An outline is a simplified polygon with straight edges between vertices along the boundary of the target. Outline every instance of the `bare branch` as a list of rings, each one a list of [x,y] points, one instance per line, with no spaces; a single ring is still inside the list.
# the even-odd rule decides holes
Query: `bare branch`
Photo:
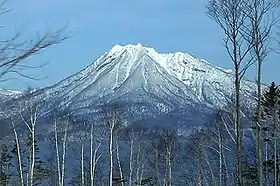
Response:
[[[14,37],[5,41],[0,42],[0,60],[1,58],[0,67],[1,71],[0,78],[9,73],[15,73],[16,70],[13,70],[17,67],[24,68],[33,68],[36,66],[23,65],[22,62],[23,61],[31,56],[38,54],[42,51],[50,47],[51,46],[56,45],[69,38],[71,35],[65,35],[66,30],[66,26],[62,28],[54,31],[50,30],[41,36],[38,32],[37,34],[37,38],[35,39],[21,41],[21,33],[17,33]],[[26,78],[36,79],[37,78],[32,78],[23,74],[18,72],[17,74]],[[39,67],[43,65],[37,66]]]

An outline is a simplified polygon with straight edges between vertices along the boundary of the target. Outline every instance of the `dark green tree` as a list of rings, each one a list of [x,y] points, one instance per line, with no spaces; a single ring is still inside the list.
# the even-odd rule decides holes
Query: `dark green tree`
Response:
[[[35,158],[34,175],[34,185],[40,185],[45,181],[46,181],[51,174],[51,170],[48,169],[45,163],[46,162],[43,162],[39,156],[39,151],[38,142],[36,138],[35,139]],[[29,135],[26,146],[27,146],[29,155],[27,155],[27,159],[29,163],[30,161],[30,157],[33,152],[32,151],[32,139],[31,135]],[[27,170],[28,172],[28,169]]]
[[[261,104],[262,102],[263,110],[263,114],[266,116],[270,116],[270,117],[274,115],[275,114],[279,114],[280,100],[280,91],[278,87],[275,83],[276,82],[272,82],[269,88],[263,92],[262,99]]]
[[[277,85],[273,82],[272,82],[269,88],[263,92],[262,97],[261,103],[263,108],[262,111],[263,117],[266,121],[267,126],[264,128],[267,133],[267,135],[265,139],[264,139],[267,144],[266,145],[266,152],[268,149],[268,143],[273,151],[273,161],[272,159],[268,159],[268,160],[264,162],[265,168],[269,170],[269,169],[273,168],[274,176],[274,184],[278,184],[279,164],[279,156],[278,141],[280,130],[279,120],[280,98],[280,91]]]
[[[9,185],[12,177],[11,167],[12,169],[12,162],[11,164],[12,157],[9,153],[8,148],[6,144],[2,144],[1,147],[0,152],[1,150],[0,167],[0,185]]]

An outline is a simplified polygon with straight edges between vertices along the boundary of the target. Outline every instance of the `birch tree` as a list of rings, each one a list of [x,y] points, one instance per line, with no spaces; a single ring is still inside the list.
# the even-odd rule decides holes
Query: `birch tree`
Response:
[[[147,147],[143,140],[143,130],[136,127],[131,127],[130,129],[125,132],[128,132],[123,135],[127,137],[128,138],[125,138],[129,150],[128,165],[129,172],[128,173],[128,183],[130,186],[133,185],[140,185],[147,181],[147,178],[144,178],[145,168],[145,159],[142,157],[145,157],[144,152],[146,150],[145,147]]]
[[[234,113],[235,115],[234,119],[235,127],[236,149],[236,185],[242,185],[242,164],[241,160],[242,156],[242,139],[240,117],[241,119],[240,111],[241,99],[240,95],[241,85],[241,81],[246,71],[254,62],[249,54],[253,46],[252,42],[247,42],[244,31],[247,23],[248,23],[248,18],[244,12],[244,8],[247,0],[210,0],[207,9],[207,14],[220,26],[223,31],[225,35],[224,42],[225,48],[234,66],[234,83],[235,97],[234,101],[235,109]]]
[[[91,186],[95,185],[94,184],[95,174],[95,170],[98,162],[102,156],[103,155],[99,153],[99,150],[101,146],[101,140],[96,137],[94,139],[94,127],[93,123],[91,123],[90,138],[90,174]]]
[[[22,169],[22,156],[21,152],[20,141],[18,136],[18,132],[17,132],[15,124],[12,118],[11,121],[13,129],[15,140],[15,147],[14,152],[15,150],[14,154],[16,155],[17,159],[18,173],[19,171],[19,178],[21,186],[24,186],[23,167]]]
[[[163,181],[163,185],[170,186],[172,185],[172,163],[175,158],[176,154],[176,153],[178,150],[178,144],[176,131],[169,129],[165,129],[161,131],[160,131],[158,144],[159,148],[157,149],[161,150],[159,152],[163,155],[164,159],[164,168],[165,168]]]
[[[59,186],[63,186],[64,185],[65,173],[65,163],[66,155],[67,143],[68,137],[69,123],[68,121],[64,121],[64,131],[62,128],[64,135],[63,133],[62,146],[62,154],[59,147],[59,137],[58,139],[59,130],[57,126],[57,119],[55,115],[54,117],[54,136],[55,140],[56,158],[56,165],[58,177],[58,182]]]
[[[268,55],[269,49],[270,40],[272,36],[272,30],[275,25],[279,20],[279,12],[278,14],[279,1],[275,0],[248,0],[244,9],[244,14],[248,17],[249,21],[249,25],[244,29],[245,33],[248,36],[247,41],[254,44],[250,52],[254,57],[257,63],[257,86],[258,84],[257,93],[258,100],[257,111],[257,151],[258,173],[258,184],[262,185],[263,176],[262,169],[263,171],[262,162],[262,153],[263,149],[262,144],[263,139],[262,134],[261,110],[262,80],[262,69],[263,63]]]
[[[28,101],[27,104],[26,112],[20,112],[20,116],[23,122],[27,128],[30,136],[31,141],[29,153],[30,153],[29,160],[28,168],[28,172],[27,181],[26,180],[27,185],[33,185],[34,177],[35,158],[36,149],[35,148],[35,139],[36,133],[35,135],[37,122],[39,115],[39,110],[40,104],[35,102],[36,103],[31,103],[34,101],[32,100],[30,101]]]
[[[105,121],[109,130],[108,150],[109,152],[109,186],[112,186],[114,181],[113,173],[114,167],[114,163],[113,165],[114,159],[113,160],[114,154],[114,143],[116,130],[120,127],[120,106],[117,104],[108,104],[110,105],[105,105],[103,109],[103,112],[105,116]],[[119,179],[117,180],[122,182],[122,180],[124,178],[120,178],[120,181]]]
[[[81,185],[84,186],[85,186],[85,180],[84,165],[84,137],[82,137],[80,138],[81,148]]]

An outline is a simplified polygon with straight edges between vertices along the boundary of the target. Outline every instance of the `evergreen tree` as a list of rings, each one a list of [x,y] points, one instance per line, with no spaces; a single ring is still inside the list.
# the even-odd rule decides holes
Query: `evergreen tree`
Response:
[[[280,91],[278,87],[275,83],[276,82],[272,82],[268,90],[264,91],[262,98],[262,103],[261,101],[263,108],[263,114],[266,116],[272,116],[274,114],[279,114],[280,100]]]
[[[266,143],[266,151],[268,151],[268,143],[273,151],[273,154],[272,159],[268,157],[266,158],[268,158],[264,163],[265,168],[269,171],[272,167],[273,168],[274,176],[274,184],[277,184],[278,180],[279,168],[279,152],[278,143],[279,139],[278,138],[280,130],[279,122],[280,96],[280,91],[276,84],[273,81],[268,89],[269,90],[264,91],[264,92],[262,96],[262,102],[263,114],[264,118],[267,122],[267,127],[265,127],[266,132],[267,130],[267,135],[265,139]]]
[[[11,162],[12,156],[9,154],[7,145],[6,144],[2,144],[1,147],[0,152],[1,150],[0,167],[0,185],[9,185],[9,184],[11,180],[12,174],[11,172],[12,164]]]
[[[46,164],[42,161],[38,155],[39,154],[39,150],[38,143],[35,137],[35,158],[34,175],[34,185],[39,185],[48,178],[51,173],[50,174],[50,170],[48,170]],[[27,157],[28,163],[30,159],[30,155],[34,152],[32,152],[32,138],[30,134],[27,141],[27,146],[29,154]]]

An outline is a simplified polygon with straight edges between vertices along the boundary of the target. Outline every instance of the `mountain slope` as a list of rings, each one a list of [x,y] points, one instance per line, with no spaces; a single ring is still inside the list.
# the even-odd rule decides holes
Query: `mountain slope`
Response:
[[[123,46],[115,45],[111,50],[100,57],[94,62],[83,70],[65,79],[53,86],[38,90],[29,95],[28,98],[24,97],[17,99],[19,106],[21,101],[32,98],[32,100],[44,100],[47,104],[44,108],[44,112],[47,113],[54,108],[72,110],[78,115],[95,112],[95,108],[105,103],[120,102],[131,111],[137,113],[137,118],[141,120],[141,115],[145,115],[151,117],[155,114],[157,115],[175,113],[185,114],[189,116],[196,115],[201,112],[205,113],[211,110],[219,109],[230,103],[233,97],[233,85],[234,77],[231,71],[213,65],[204,60],[198,59],[186,53],[181,52],[166,54],[160,54],[151,48],[144,47],[140,44],[134,45],[128,45]],[[254,102],[255,96],[256,85],[250,81],[244,80],[242,83],[242,92],[244,104],[246,104]],[[10,105],[6,103],[5,106]]]
[[[107,53],[98,58],[94,63],[75,75],[62,81],[53,87],[46,89],[46,94],[52,95],[55,94],[62,97],[66,95],[69,97],[67,101],[71,102],[80,101],[89,97],[95,97],[107,99],[106,96],[113,98],[118,98],[132,91],[139,90],[146,92],[153,93],[165,97],[165,95],[189,100],[201,103],[211,107],[222,106],[232,96],[234,79],[231,71],[211,65],[205,61],[193,57],[186,53],[160,54],[151,48],[146,48],[139,45],[115,46]],[[255,84],[248,81],[243,81],[242,88],[245,97],[250,97],[254,94]]]

